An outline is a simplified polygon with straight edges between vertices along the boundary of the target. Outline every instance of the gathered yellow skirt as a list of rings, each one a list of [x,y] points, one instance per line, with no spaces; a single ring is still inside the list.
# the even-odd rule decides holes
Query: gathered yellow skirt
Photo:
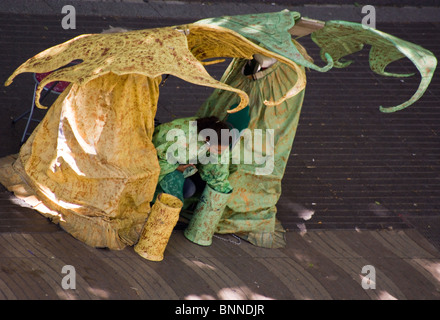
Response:
[[[151,141],[159,92],[158,87],[161,77],[154,78],[133,74],[120,76],[110,73],[91,81],[82,86],[73,84],[62,94],[48,111],[45,117],[21,149],[16,160],[12,156],[2,159],[0,171],[0,182],[43,214],[75,237],[93,247],[107,247],[111,249],[121,249],[128,245],[136,243],[144,223],[150,212],[150,202],[153,197],[160,171],[155,148]]]

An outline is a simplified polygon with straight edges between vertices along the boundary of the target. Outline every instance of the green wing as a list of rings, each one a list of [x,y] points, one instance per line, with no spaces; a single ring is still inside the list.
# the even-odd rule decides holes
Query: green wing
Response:
[[[220,17],[204,19],[196,22],[195,24],[202,24],[215,25],[230,29],[255,42],[261,46],[269,50],[281,55],[286,58],[291,60],[300,65],[317,71],[324,72],[330,70],[333,66],[332,58],[328,55],[325,60],[328,64],[324,67],[320,67],[307,60],[299,51],[292,41],[292,37],[289,31],[294,27],[296,23],[301,17],[300,13],[284,10],[279,12]]]
[[[352,61],[342,59],[346,56],[362,50],[365,44],[371,45],[369,59],[371,70],[380,75],[396,77],[407,77],[415,74],[399,74],[386,72],[385,68],[391,63],[406,57],[412,61],[419,71],[421,75],[421,82],[415,94],[407,101],[397,106],[391,107],[379,107],[382,112],[390,113],[401,110],[413,104],[423,95],[430,83],[437,65],[437,60],[433,53],[419,46],[375,29],[367,27],[361,24],[343,21],[327,21],[324,28],[312,33],[312,40],[321,48],[321,57],[325,60],[326,55],[330,55],[333,59],[335,67],[342,68],[350,65]]]

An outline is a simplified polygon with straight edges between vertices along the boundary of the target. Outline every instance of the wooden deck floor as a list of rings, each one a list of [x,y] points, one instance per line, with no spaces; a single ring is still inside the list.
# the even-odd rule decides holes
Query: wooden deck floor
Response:
[[[1,258],[0,299],[103,299],[228,300],[256,300],[275,299],[279,300],[306,299],[320,300],[329,299],[365,300],[372,299],[440,299],[440,255],[416,230],[383,231],[310,231],[303,235],[293,232],[287,234],[288,246],[284,249],[268,249],[258,248],[245,242],[234,244],[236,239],[229,236],[214,239],[212,246],[207,248],[195,245],[184,238],[181,231],[174,231],[165,253],[165,259],[161,262],[151,262],[143,259],[131,248],[118,251],[90,248],[63,232],[25,233],[0,233]],[[75,289],[62,289],[63,278],[73,273],[61,270],[67,265],[75,267]],[[374,266],[375,275],[375,289],[364,289],[362,285],[363,277],[373,274],[364,270],[364,266]]]

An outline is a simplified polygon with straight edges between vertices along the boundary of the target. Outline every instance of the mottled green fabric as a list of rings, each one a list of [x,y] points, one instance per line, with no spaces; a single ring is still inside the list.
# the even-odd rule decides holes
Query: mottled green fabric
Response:
[[[284,244],[280,235],[281,228],[276,228],[276,205],[281,194],[281,183],[296,131],[305,91],[275,107],[268,107],[263,103],[267,97],[279,98],[283,94],[284,90],[295,83],[297,79],[296,73],[288,66],[278,62],[271,67],[258,73],[258,81],[243,75],[242,70],[247,60],[241,59],[235,59],[229,66],[221,80],[248,93],[250,98],[249,109],[250,122],[248,127],[254,139],[256,135],[256,129],[262,129],[263,134],[262,141],[266,142],[265,129],[274,129],[273,142],[274,151],[273,158],[273,167],[271,168],[269,163],[259,164],[253,159],[252,163],[245,163],[242,156],[239,164],[231,164],[229,180],[234,190],[229,199],[217,229],[217,233],[237,233],[246,234],[246,238],[254,244],[263,247],[279,247]],[[227,119],[227,114],[225,106],[231,106],[237,103],[237,97],[220,90],[215,90],[197,112],[197,116],[215,115],[221,119]],[[247,143],[244,136],[235,147],[240,149],[240,154],[244,154],[246,150],[257,151],[253,147],[253,143]],[[267,174],[257,174],[256,169],[267,166]]]
[[[386,112],[393,112],[401,110],[411,105],[419,99],[424,93],[430,83],[437,65],[437,60],[431,52],[417,45],[380,31],[363,25],[358,23],[343,21],[328,21],[323,29],[317,31],[312,34],[312,38],[317,45],[321,48],[321,55],[324,61],[329,54],[335,62],[335,67],[341,68],[350,65],[352,61],[343,60],[342,58],[363,49],[364,45],[371,45],[369,60],[371,69],[378,74],[385,76],[400,77],[407,77],[414,74],[399,74],[386,72],[385,69],[389,64],[402,58],[406,57],[412,61],[420,73],[421,77],[421,82],[417,91],[411,99],[397,106],[391,107],[380,107],[381,111]]]
[[[291,36],[288,31],[294,26],[296,21],[301,17],[301,13],[284,10],[279,12],[252,14],[247,15],[227,16],[205,19],[197,21],[193,24],[204,24],[215,25],[230,29],[240,34],[248,39],[253,40],[261,46],[285,57],[301,65],[317,71],[325,72],[332,68],[333,64],[331,57],[327,56],[328,65],[321,67],[314,64],[303,56],[292,42]]]
[[[250,121],[249,110],[249,106],[246,107],[238,112],[230,114],[228,116],[227,122],[234,128],[238,130],[240,132],[248,127]],[[230,109],[237,107],[237,105],[233,105]]]
[[[161,169],[159,177],[159,183],[164,177],[164,176],[176,170],[179,164],[186,164],[190,163],[190,160],[197,159],[198,154],[197,151],[203,152],[206,148],[203,141],[198,141],[197,136],[197,131],[195,131],[195,135],[190,135],[190,131],[189,122],[198,119],[195,117],[191,117],[187,118],[183,118],[174,120],[160,125],[155,128],[152,141],[156,149],[160,167]],[[177,152],[171,152],[171,146],[177,146],[177,144],[189,152],[178,155]],[[189,150],[189,143],[194,143],[197,148],[196,150]],[[167,153],[171,153],[169,156],[175,159],[175,163],[171,163],[168,159]],[[173,129],[182,131],[173,134]],[[169,138],[167,140],[167,134],[169,134]]]
[[[213,189],[219,192],[224,193],[230,193],[233,188],[230,183],[228,179],[229,179],[229,164],[223,164],[219,163],[217,164],[210,163],[202,165],[198,163],[197,168],[199,169],[199,173],[202,179]]]
[[[201,195],[198,203],[195,209],[188,226],[185,231],[184,234],[187,239],[200,245],[207,246],[211,245],[213,236],[217,228],[218,222],[222,215],[224,209],[231,194],[218,192],[208,186],[206,186]]]
[[[217,156],[217,163],[201,163],[199,159],[211,156],[205,141],[199,141],[196,124],[190,122],[195,122],[198,117],[189,117],[174,120],[160,125],[155,128],[152,141],[156,149],[160,167],[161,169],[158,181],[160,186],[162,186],[162,182],[167,176],[166,184],[174,189],[176,184],[169,182],[168,179],[176,178],[175,174],[168,176],[171,173],[175,171],[180,164],[187,164],[191,163],[196,166],[201,177],[210,187],[219,192],[227,193],[233,190],[228,180],[229,174],[229,163],[222,163],[221,159],[221,155]],[[175,151],[177,147],[181,147],[184,153]],[[174,164],[168,160],[172,159],[176,160]]]
[[[353,61],[346,61],[342,58],[363,49],[366,44],[372,46],[370,53],[370,66],[373,71],[383,76],[404,77],[412,76],[414,74],[401,74],[389,73],[385,71],[386,66],[395,61],[406,57],[412,61],[420,73],[422,79],[418,89],[411,99],[397,106],[391,107],[380,107],[380,111],[389,113],[401,110],[413,104],[423,95],[430,83],[437,65],[437,59],[431,52],[417,45],[359,23],[343,21],[327,21],[322,29],[313,32],[311,36],[314,41],[321,49],[322,59],[328,64],[321,68],[305,58],[291,40],[289,29],[295,26],[295,22],[301,17],[301,13],[284,10],[280,12],[218,17],[200,20],[193,24],[209,24],[228,28],[257,43],[261,46],[285,57],[304,67],[321,72],[326,72],[335,67],[341,68],[350,65]]]
[[[247,93],[249,97],[249,107],[251,136],[255,134],[256,129],[275,129],[274,144],[275,150],[273,171],[263,175],[257,175],[256,171],[260,166],[256,163],[242,163],[231,165],[229,180],[234,189],[218,225],[217,233],[236,233],[256,245],[266,247],[283,246],[283,228],[276,221],[276,204],[281,194],[281,183],[296,131],[304,95],[304,91],[274,107],[269,107],[264,104],[265,100],[277,100],[286,90],[294,85],[298,78],[296,72],[286,65],[279,62],[252,78],[244,76],[242,70],[247,60],[234,59],[220,81]],[[261,46],[293,61],[300,66],[323,72],[329,71],[332,67],[345,67],[352,62],[342,60],[343,57],[360,50],[367,44],[372,46],[370,53],[370,66],[373,71],[384,76],[411,76],[387,73],[385,69],[389,63],[405,57],[409,58],[418,69],[422,77],[419,89],[410,100],[398,106],[386,108],[381,107],[382,112],[394,112],[407,107],[417,101],[423,95],[431,80],[438,61],[431,52],[421,47],[374,29],[368,28],[360,24],[342,21],[331,21],[326,23],[324,28],[313,33],[312,38],[321,49],[322,59],[328,64],[324,67],[318,67],[309,61],[299,52],[288,31],[300,17],[300,13],[285,11],[279,12],[204,19],[195,24],[210,24],[228,28],[255,42]],[[227,108],[237,103],[239,99],[229,92],[216,90],[197,111],[197,116],[215,115],[222,119],[227,119]],[[253,146],[242,143],[237,146],[242,153]]]
[[[165,175],[159,183],[156,189],[154,197],[152,202],[155,202],[156,198],[161,193],[166,193],[172,195],[176,197],[183,202],[184,201],[183,190],[184,183],[185,179],[182,172],[175,170]]]

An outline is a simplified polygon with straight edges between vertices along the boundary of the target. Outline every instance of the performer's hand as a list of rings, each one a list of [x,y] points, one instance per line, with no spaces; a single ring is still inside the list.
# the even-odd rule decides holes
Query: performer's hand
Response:
[[[186,168],[191,167],[189,166],[195,167],[194,164],[182,164],[178,166],[177,169],[179,171],[183,173],[186,169]]]

